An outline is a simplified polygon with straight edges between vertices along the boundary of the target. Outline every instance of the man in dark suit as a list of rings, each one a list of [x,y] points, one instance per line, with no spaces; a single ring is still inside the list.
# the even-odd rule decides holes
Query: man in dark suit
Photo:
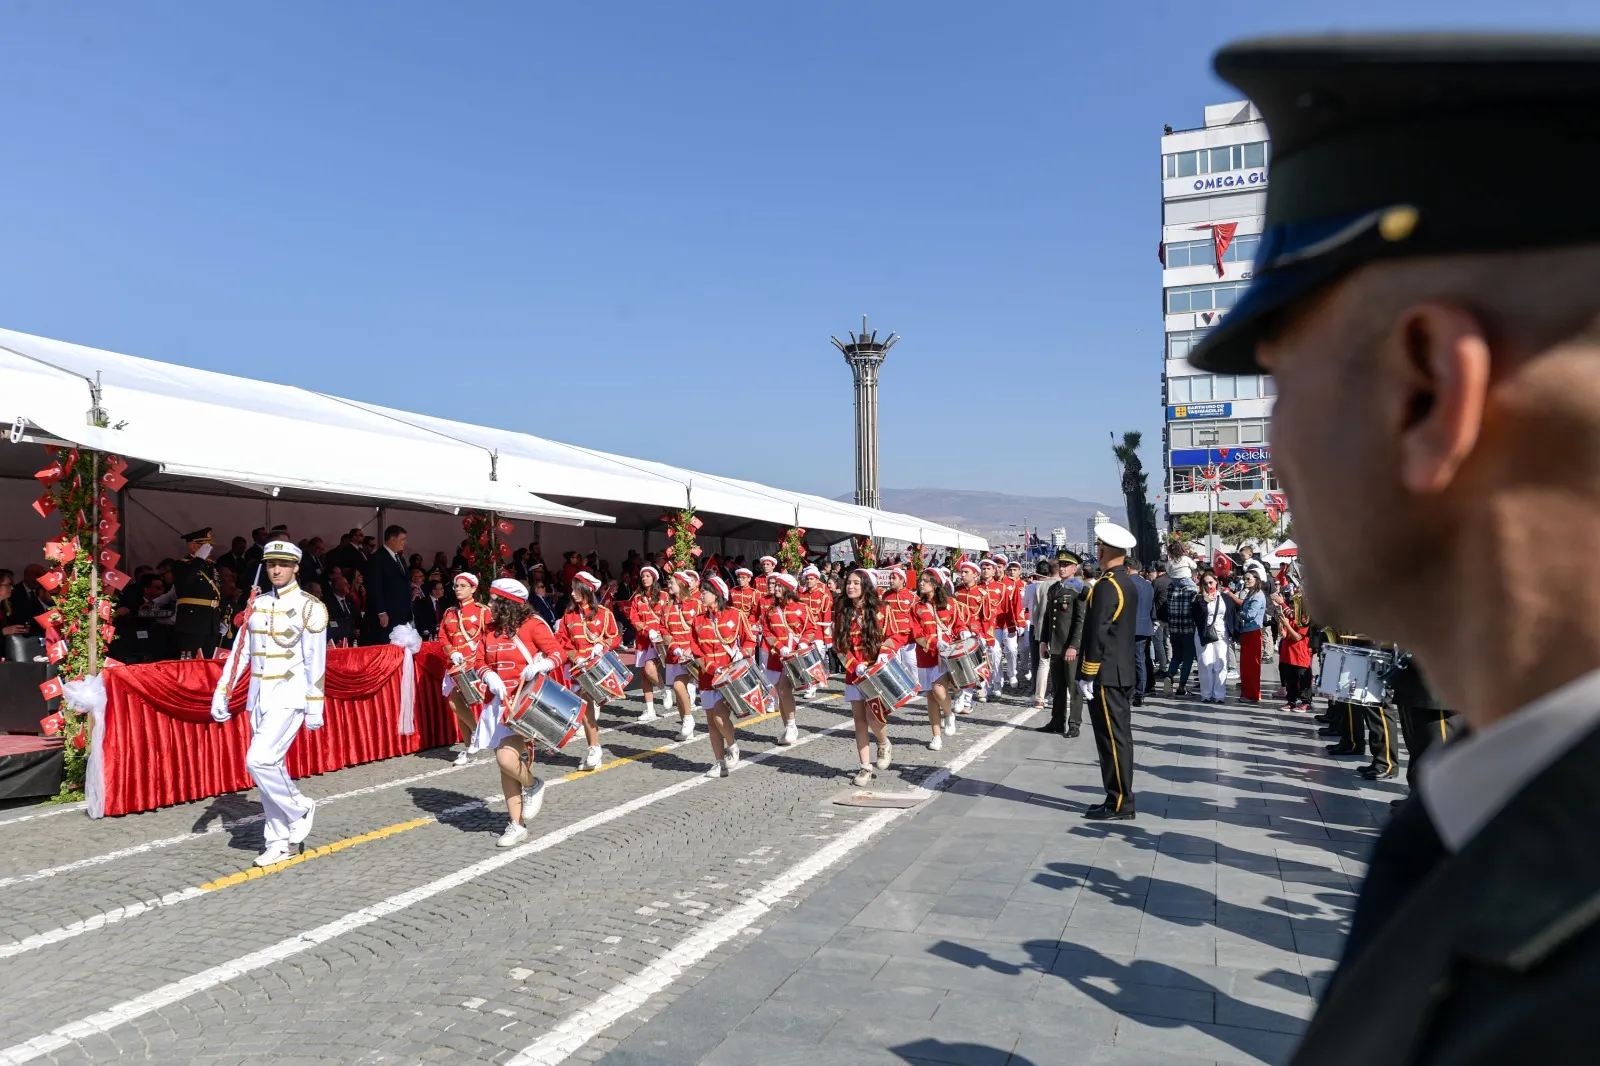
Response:
[[[1189,356],[1202,373],[1274,375],[1272,464],[1293,506],[1305,598],[1318,623],[1413,651],[1443,706],[1460,711],[1470,731],[1430,751],[1417,767],[1416,790],[1392,816],[1375,845],[1341,960],[1292,1060],[1298,1066],[1561,1064],[1596,1062],[1592,1005],[1600,970],[1600,645],[1600,570],[1586,564],[1600,540],[1600,212],[1592,178],[1600,161],[1600,38],[1447,35],[1283,39],[1231,45],[1217,56],[1216,69],[1259,107],[1271,134],[1272,168],[1265,223],[1249,286]],[[1537,145],[1537,191],[1504,212],[1506,190],[1519,187]],[[1561,577],[1534,572],[1548,558]]]
[[[422,640],[436,639],[443,612],[451,605],[444,600],[444,581],[439,578],[425,578],[424,594],[413,600],[412,620]]]
[[[1081,560],[1074,552],[1062,551],[1056,563],[1061,576],[1046,589],[1040,638],[1048,654],[1051,708],[1050,719],[1039,731],[1064,735],[1069,739],[1079,737],[1081,730],[1083,699],[1077,688],[1077,676],[1083,640],[1087,595],[1071,581]]]
[[[337,546],[326,555],[326,566],[352,571],[364,569],[367,560],[355,540],[362,535],[358,527],[341,536]]]
[[[264,545],[272,539],[266,527],[256,527],[251,531],[252,543],[245,551],[243,555],[244,564],[240,572],[241,584],[247,584],[252,581],[256,571],[262,562]]]
[[[412,587],[404,554],[407,538],[406,529],[397,525],[389,525],[384,532],[384,542],[367,562],[364,577],[367,593],[367,605],[363,631],[363,644],[380,645],[388,642],[391,628],[411,621]]]
[[[1136,815],[1133,787],[1134,758],[1131,734],[1131,705],[1137,679],[1135,655],[1139,595],[1125,558],[1138,541],[1133,532],[1113,523],[1103,523],[1094,527],[1101,577],[1088,591],[1084,628],[1084,642],[1079,687],[1084,699],[1090,703],[1090,718],[1098,752],[1106,801],[1086,810],[1083,817],[1093,820],[1132,820]]]
[[[355,605],[350,593],[349,582],[341,571],[334,569],[330,582],[330,589],[324,600],[329,619],[328,641],[330,645],[346,645],[359,639],[359,620],[355,613]]]

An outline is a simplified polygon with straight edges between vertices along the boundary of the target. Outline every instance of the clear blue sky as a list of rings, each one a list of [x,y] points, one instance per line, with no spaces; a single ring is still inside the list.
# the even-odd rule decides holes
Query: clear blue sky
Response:
[[[870,320],[904,335],[883,372],[883,482],[1118,499],[1107,433],[1144,429],[1146,466],[1160,465],[1159,143],[1161,125],[1198,126],[1205,103],[1237,98],[1210,75],[1209,54],[1230,37],[1292,30],[1416,27],[1600,28],[1593,3],[1038,3],[824,2],[219,5],[10,2],[0,15],[6,57],[0,65],[0,325],[154,358],[271,379],[826,494],[852,488],[850,374],[827,338]]]

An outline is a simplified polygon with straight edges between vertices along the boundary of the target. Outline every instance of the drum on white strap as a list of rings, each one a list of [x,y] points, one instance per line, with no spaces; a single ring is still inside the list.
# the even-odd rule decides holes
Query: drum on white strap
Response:
[[[984,645],[976,638],[968,638],[954,643],[942,656],[943,665],[957,687],[965,689],[986,683],[991,675],[991,668]]]
[[[624,697],[626,687],[633,675],[613,651],[605,651],[595,656],[576,672],[576,681],[582,693],[598,706]]]
[[[504,717],[505,725],[525,739],[543,744],[553,750],[561,750],[574,736],[579,726],[583,709],[583,700],[578,694],[555,682],[547,673],[521,686]]]
[[[828,676],[826,653],[811,644],[806,644],[792,656],[783,661],[783,669],[792,686],[797,689],[826,684]]]
[[[917,681],[898,658],[891,657],[886,661],[876,664],[856,680],[856,685],[865,698],[881,700],[888,708],[900,709],[917,696],[919,689]]]
[[[1386,649],[1327,643],[1322,649],[1316,683],[1316,692],[1330,699],[1357,704],[1376,705],[1384,702],[1388,693],[1388,680],[1395,667],[1395,656]]]
[[[741,718],[770,713],[776,706],[775,694],[763,671],[751,660],[742,660],[734,663],[716,674],[713,679],[713,687],[721,698],[730,705],[734,717]]]

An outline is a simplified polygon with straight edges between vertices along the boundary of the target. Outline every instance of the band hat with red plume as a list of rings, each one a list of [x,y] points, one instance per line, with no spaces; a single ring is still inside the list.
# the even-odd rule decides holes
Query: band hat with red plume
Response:
[[[478,588],[480,584],[480,580],[476,574],[466,571],[455,574],[451,582],[463,580],[467,581],[474,589]]]
[[[776,572],[771,575],[769,580],[774,581],[780,584],[791,592],[798,592],[799,585],[797,579],[792,575],[782,572]]]
[[[729,597],[729,589],[726,582],[720,575],[714,574],[709,574],[706,579],[706,584],[725,600]]]
[[[574,575],[575,580],[582,583],[588,587],[594,592],[598,592],[601,587],[602,583],[600,579],[591,573],[585,570],[581,570]]]
[[[529,597],[528,588],[521,582],[512,578],[500,578],[492,582],[490,589],[491,596],[497,596],[516,603],[526,604]]]

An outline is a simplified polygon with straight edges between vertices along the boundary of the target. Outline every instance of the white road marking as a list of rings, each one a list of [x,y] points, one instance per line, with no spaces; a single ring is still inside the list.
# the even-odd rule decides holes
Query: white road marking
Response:
[[[7,888],[205,838],[223,832],[259,823],[265,819],[263,814],[251,814],[230,822],[221,822],[201,830],[149,841],[26,874],[0,877],[0,889]],[[449,766],[324,797],[312,797],[322,806],[411,784],[486,765],[492,765],[493,758],[475,760],[464,766]],[[86,804],[76,803],[0,822],[0,826],[83,809]],[[623,732],[640,723],[633,722],[601,729],[600,735]],[[690,742],[708,739],[708,734],[700,730]],[[0,957],[6,956],[0,948]]]
[[[801,862],[769,882],[745,902],[693,934],[639,972],[608,991],[585,1008],[564,1019],[553,1030],[510,1059],[506,1066],[557,1066],[600,1033],[671,985],[680,975],[752,925],[779,902],[854,851],[912,808],[886,809],[866,818]],[[958,773],[1036,712],[1030,707],[994,731],[931,776],[922,789],[932,792],[942,789]]]
[[[83,811],[86,807],[86,803],[82,801],[57,805],[44,810],[0,820],[0,827],[50,817],[61,814],[77,811]]]
[[[346,915],[335,920],[159,988],[0,1051],[0,1066],[15,1066],[61,1050],[76,1041],[105,1032],[213,987],[305,952],[321,944],[500,869],[524,857],[552,848],[585,832],[609,824],[646,807],[710,783],[712,779],[697,775],[595,814],[522,845],[480,861],[455,872]],[[770,749],[744,759],[733,772],[787,753],[814,740],[853,726],[849,720],[801,738],[795,745]]]
[[[195,885],[156,897],[116,907],[64,926],[37,933],[13,942],[0,943],[0,960],[17,956],[131,919],[211,894],[209,890]],[[445,821],[504,801],[504,796],[496,793],[446,809],[433,816],[435,821]],[[776,748],[751,758],[764,762],[763,757],[793,749],[812,739],[851,726],[853,722],[845,721],[804,737],[787,748]],[[706,733],[698,733],[688,741],[674,741],[653,753],[660,754],[708,739]],[[545,786],[551,788],[590,779],[586,776],[546,779]],[[355,795],[391,786],[404,781],[373,786],[342,795]],[[409,781],[436,776],[445,771],[437,770],[403,780]],[[197,836],[174,837],[168,842],[177,843]],[[155,841],[153,845],[136,846],[142,851],[163,844]],[[328,797],[318,803],[326,803],[337,797]],[[82,860],[79,865],[91,865],[90,860]],[[486,761],[472,765],[491,765]],[[463,769],[467,767],[452,767],[447,770]]]

